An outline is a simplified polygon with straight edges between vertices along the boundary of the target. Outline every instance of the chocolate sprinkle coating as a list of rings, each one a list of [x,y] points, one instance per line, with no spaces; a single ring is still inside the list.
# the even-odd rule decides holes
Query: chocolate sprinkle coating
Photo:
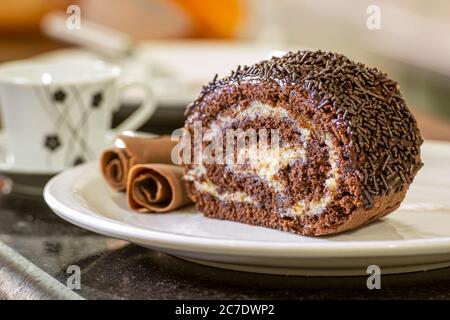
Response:
[[[423,165],[420,159],[420,147],[423,142],[414,117],[409,110],[400,93],[398,84],[381,71],[353,61],[343,55],[331,52],[325,52],[320,51],[306,51],[290,52],[282,57],[275,57],[250,66],[240,66],[227,77],[219,80],[216,75],[210,83],[203,87],[200,97],[186,108],[187,117],[195,107],[200,104],[205,96],[220,87],[252,81],[266,81],[275,82],[281,86],[295,85],[301,88],[315,105],[318,112],[332,113],[334,124],[348,134],[349,142],[344,146],[352,156],[355,170],[361,182],[361,199],[366,209],[373,206],[375,197],[382,197],[391,192],[400,192],[411,183],[417,172]]]

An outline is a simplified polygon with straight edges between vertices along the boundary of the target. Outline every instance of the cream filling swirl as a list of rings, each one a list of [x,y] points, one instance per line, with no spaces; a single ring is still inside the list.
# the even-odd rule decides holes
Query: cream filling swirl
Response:
[[[254,143],[238,149],[238,158],[244,159],[243,164],[229,163],[226,168],[240,174],[254,175],[264,181],[278,193],[283,193],[285,187],[277,178],[277,174],[281,169],[297,161],[306,162],[306,149],[310,136],[310,130],[306,128],[299,128],[303,139],[303,146],[297,146],[286,144],[274,149],[260,148]],[[325,133],[323,139],[328,148],[330,168],[325,183],[325,192],[321,200],[308,202],[304,200],[299,201],[281,214],[285,216],[320,215],[332,201],[334,194],[338,187],[338,181],[339,175],[337,170],[339,157],[331,134]],[[235,116],[219,116],[204,133],[204,141],[211,141],[221,133],[223,129],[235,122],[244,119],[253,119],[273,117],[293,121],[286,109],[279,107],[274,107],[254,100],[246,109],[242,110],[240,105],[235,108]],[[196,180],[206,174],[206,169],[203,164],[196,164],[185,174],[185,179],[193,181],[196,189],[201,192],[207,193],[221,200],[257,204],[251,197],[243,192],[219,192],[217,186],[208,179],[204,179],[200,182]]]

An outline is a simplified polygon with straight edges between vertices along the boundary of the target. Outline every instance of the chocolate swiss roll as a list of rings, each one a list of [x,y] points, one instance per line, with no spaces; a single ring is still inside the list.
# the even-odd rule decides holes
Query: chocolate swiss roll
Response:
[[[398,208],[422,163],[420,157],[420,147],[423,141],[414,119],[400,93],[398,84],[381,71],[355,62],[340,54],[318,51],[300,51],[239,68],[220,81],[217,77],[202,89],[200,96],[186,109],[185,134],[181,152],[188,192],[198,208],[207,217],[229,220],[272,228],[309,236],[332,234],[352,229],[384,216]]]

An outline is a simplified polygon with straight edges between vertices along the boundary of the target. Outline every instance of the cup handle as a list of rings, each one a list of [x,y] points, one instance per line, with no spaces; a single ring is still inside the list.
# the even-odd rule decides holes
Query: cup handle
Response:
[[[143,81],[138,79],[131,79],[129,80],[122,80],[118,85],[118,92],[120,97],[124,91],[129,89],[133,87],[141,87],[144,91],[145,95],[138,109],[134,111],[131,115],[124,120],[115,128],[109,130],[107,134],[106,141],[111,142],[120,134],[125,131],[131,130],[135,130],[145,123],[152,115],[156,109],[156,105],[154,96],[151,89],[149,85]]]

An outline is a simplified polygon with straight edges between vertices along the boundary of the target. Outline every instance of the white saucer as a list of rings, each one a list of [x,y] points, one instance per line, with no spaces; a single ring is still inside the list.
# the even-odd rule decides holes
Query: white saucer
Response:
[[[35,168],[17,165],[17,164],[7,162],[6,155],[5,139],[4,134],[0,131],[0,173],[13,180],[12,189],[14,192],[26,195],[41,196],[45,185],[50,179],[52,177],[61,171],[50,168]]]
[[[101,234],[130,241],[143,246],[172,254],[184,259],[211,266],[243,271],[279,274],[326,276],[365,275],[368,266],[374,264],[380,266],[382,274],[419,271],[450,266],[450,149],[450,143],[426,141],[422,149],[425,166],[416,178],[401,208],[385,218],[357,230],[333,236],[316,238],[300,236],[279,231],[232,222],[205,218],[192,207],[165,214],[140,214],[131,211],[127,208],[123,194],[113,192],[105,183],[99,172],[97,163],[91,163],[65,171],[52,179],[47,185],[44,192],[46,202],[59,216],[79,226]]]
[[[59,170],[51,168],[35,168],[24,166],[19,165],[11,162],[7,162],[6,151],[6,143],[4,133],[0,131],[0,173],[8,174],[21,175],[29,175],[48,176],[52,176],[58,173],[63,170]]]
[[[7,162],[6,151],[6,143],[4,134],[0,130],[0,173],[13,180],[12,190],[16,193],[41,197],[43,193],[45,185],[52,177],[61,172],[64,168],[38,168],[20,165],[12,162]],[[156,135],[150,133],[137,131],[132,133],[141,136],[151,137]],[[105,148],[112,143],[110,142],[105,142]],[[113,138],[107,140],[112,141],[115,139]],[[31,159],[34,155],[30,155]]]

